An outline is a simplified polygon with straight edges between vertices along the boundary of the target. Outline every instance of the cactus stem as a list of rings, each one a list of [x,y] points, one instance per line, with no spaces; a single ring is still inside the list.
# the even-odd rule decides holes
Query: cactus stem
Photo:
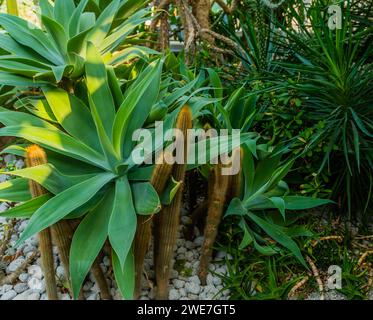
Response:
[[[183,188],[185,178],[188,148],[187,131],[192,128],[192,112],[189,106],[184,106],[180,112],[176,124],[176,128],[180,130],[183,134],[184,160],[182,164],[178,163],[174,165],[172,173],[173,176],[176,181],[182,181],[181,186],[177,192],[170,205],[164,207],[160,213],[156,215],[155,222],[154,259],[155,257],[155,271],[157,288],[156,299],[159,300],[163,300],[168,298],[168,285],[170,274],[172,267],[172,259],[179,229],[180,221],[180,216]]]
[[[51,235],[50,228],[47,228],[39,232],[39,248],[41,256],[42,264],[45,280],[46,289],[47,295],[49,300],[58,300],[54,264],[52,244],[52,240]],[[28,167],[32,167],[48,163],[47,162],[46,154],[43,149],[36,145],[32,145],[26,149],[26,164]],[[46,190],[40,185],[34,181],[30,180],[29,185],[30,191],[33,197],[37,197],[47,193],[48,191]]]

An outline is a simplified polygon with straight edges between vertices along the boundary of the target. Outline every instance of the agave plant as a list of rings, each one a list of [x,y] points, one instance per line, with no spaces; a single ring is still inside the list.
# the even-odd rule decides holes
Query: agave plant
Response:
[[[332,203],[330,200],[291,195],[289,188],[284,179],[293,165],[294,161],[289,161],[281,162],[283,150],[265,145],[258,145],[254,155],[247,145],[242,145],[242,173],[243,177],[239,195],[231,201],[225,214],[225,218],[232,216],[240,217],[239,224],[243,231],[243,235],[240,249],[245,249],[248,245],[253,244],[256,250],[265,255],[271,255],[280,251],[281,246],[288,250],[307,268],[308,268],[297,244],[292,238],[302,236],[312,236],[312,233],[300,226],[288,226],[296,221],[297,216],[288,215],[288,211],[299,210],[304,210],[327,204]],[[272,240],[272,242],[265,238],[260,231],[264,231]]]
[[[133,54],[146,52],[146,48],[135,46],[124,46],[126,38],[142,23],[149,18],[149,9],[141,9],[147,1],[116,0],[111,2],[82,0],[76,6],[74,0],[56,0],[53,5],[47,0],[40,0],[40,16],[42,27],[37,26],[17,16],[0,13],[0,26],[6,31],[0,34],[0,46],[3,53],[0,57],[0,81],[3,85],[22,86],[32,86],[49,83],[60,83],[64,78],[71,79],[76,79],[82,76],[87,55],[87,43],[92,42],[105,57],[105,61],[110,64],[117,64],[127,59],[131,53]]]
[[[42,87],[45,98],[58,123],[52,124],[35,116],[21,112],[3,111],[0,116],[0,120],[6,127],[1,129],[0,135],[20,137],[37,144],[50,151],[48,164],[13,172],[15,176],[23,177],[9,182],[22,188],[25,178],[36,181],[55,196],[50,199],[49,195],[36,198],[21,205],[19,210],[31,207],[34,211],[27,228],[21,236],[19,243],[38,232],[65,218],[77,217],[87,212],[74,235],[70,253],[70,270],[74,297],[78,295],[82,282],[108,236],[113,250],[113,263],[115,276],[125,298],[132,297],[131,278],[133,255],[131,247],[136,228],[136,214],[152,214],[160,210],[160,201],[153,187],[147,182],[134,182],[130,177],[136,169],[136,164],[130,159],[133,146],[132,133],[143,125],[158,97],[163,62],[159,60],[150,64],[127,91],[119,109],[115,108],[114,100],[109,88],[106,70],[98,50],[91,42],[87,48],[86,79],[89,97],[89,107],[79,99],[60,88]],[[18,199],[27,200],[28,194],[24,196]]]

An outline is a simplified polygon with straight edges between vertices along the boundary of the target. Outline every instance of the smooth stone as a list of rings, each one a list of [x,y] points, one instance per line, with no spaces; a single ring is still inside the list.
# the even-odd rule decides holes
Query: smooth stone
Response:
[[[178,300],[180,298],[180,294],[178,290],[174,289],[171,289],[169,292],[169,300]]]
[[[6,269],[7,273],[11,273],[16,271],[23,263],[25,260],[25,258],[23,257],[19,257],[10,263]]]
[[[185,285],[185,281],[177,279],[175,279],[171,282],[173,282],[173,284],[177,290],[178,289],[183,288]]]
[[[221,278],[217,277],[214,277],[213,279],[213,283],[215,286],[219,286],[223,283],[222,282]]]
[[[11,291],[7,291],[5,294],[4,293],[0,299],[1,300],[11,300],[17,296],[17,294],[15,290],[9,290]]]
[[[45,285],[44,281],[41,280],[35,277],[31,277],[28,281],[27,283],[30,289],[43,293],[45,289]]]
[[[186,297],[187,295],[187,293],[185,289],[184,288],[180,288],[179,291],[180,296],[182,297]]]
[[[11,290],[12,290],[13,286],[8,284],[5,285],[4,284],[1,288],[0,286],[0,295],[2,295]]]
[[[26,283],[19,283],[14,286],[14,291],[18,294],[19,294],[27,290],[28,290],[29,287],[28,286]]]
[[[92,294],[87,297],[87,300],[98,300],[98,292],[97,294],[96,292]]]
[[[105,256],[103,259],[103,262],[105,266],[109,267],[110,265],[110,261],[109,257]]]
[[[22,282],[26,282],[28,280],[29,276],[29,274],[27,273],[22,273],[21,275],[20,273],[19,280]]]
[[[202,235],[201,237],[197,237],[194,241],[194,244],[197,246],[202,246],[204,239],[204,238]]]
[[[59,278],[64,278],[65,276],[65,271],[63,267],[62,266],[58,266],[56,269],[56,276]]]
[[[201,289],[199,284],[194,282],[189,282],[185,284],[185,288],[188,293],[196,294],[197,295],[199,294]]]
[[[43,273],[41,267],[37,265],[32,265],[28,267],[28,273],[33,277],[38,279],[42,279],[43,275]]]
[[[188,278],[188,281],[199,285],[201,284],[201,282],[198,276],[196,275],[194,276],[192,276]]]

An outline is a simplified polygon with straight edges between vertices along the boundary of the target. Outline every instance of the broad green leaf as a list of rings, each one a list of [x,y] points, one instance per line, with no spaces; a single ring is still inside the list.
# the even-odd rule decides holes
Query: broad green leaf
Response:
[[[52,193],[56,194],[64,190],[70,186],[70,182],[67,178],[63,176],[50,164],[42,164],[42,165],[26,168],[8,172],[9,175],[16,176],[32,180],[36,182]]]
[[[47,122],[37,117],[30,114],[25,113],[18,111],[17,112],[8,110],[0,107],[0,122],[4,124],[6,126],[32,126],[44,128],[51,130],[58,131],[58,129],[54,126]]]
[[[31,195],[29,190],[29,186],[28,179],[18,178],[14,179],[13,179],[0,183],[0,201],[9,202],[22,202],[27,201],[31,199]]]
[[[309,197],[295,196],[285,196],[283,198],[285,202],[285,206],[287,210],[301,210],[310,209],[318,206],[335,203],[333,201],[326,199],[313,198]]]
[[[84,144],[69,136],[63,132],[49,129],[30,126],[12,126],[8,127],[0,128],[0,136],[11,136],[23,138],[39,145],[44,148],[69,156],[75,159],[83,161],[105,169],[109,168],[103,156]]]
[[[11,208],[4,212],[0,213],[0,216],[8,218],[29,218],[44,204],[50,199],[51,199],[52,195],[48,194],[45,194],[27,201],[17,206]]]
[[[99,144],[95,124],[88,109],[80,100],[74,96],[61,89],[55,88],[44,88],[43,91],[49,105],[58,121],[65,130],[74,137],[82,142],[100,152],[101,148]]]
[[[108,229],[109,239],[113,249],[115,251],[120,263],[122,270],[124,267],[125,261],[132,245],[136,230],[137,219],[132,197],[131,188],[127,177],[116,179],[115,188],[115,196]]]
[[[63,26],[54,20],[46,16],[41,15],[41,19],[43,24],[46,29],[54,42],[59,51],[63,57],[66,57],[67,51],[67,36],[66,34]],[[60,78],[58,81],[61,80]]]
[[[70,39],[79,33],[80,21],[81,16],[89,0],[82,0],[74,11],[74,12],[70,19],[69,24],[69,29],[68,27],[69,34]]]
[[[67,32],[69,27],[69,22],[73,14],[75,9],[75,5],[73,0],[55,0],[53,13],[55,18],[63,27]]]
[[[245,216],[247,213],[247,209],[244,208],[240,199],[239,198],[235,198],[233,199],[232,199],[225,213],[224,217],[231,216]]]
[[[241,242],[239,246],[239,250],[241,250],[245,249],[248,245],[254,241],[254,239],[250,233],[249,227],[243,218],[242,220],[241,218],[239,225],[244,232],[244,235]]]
[[[24,146],[16,145],[11,145],[5,148],[0,151],[0,154],[9,154],[16,155],[21,157],[25,157],[26,155],[26,151]]]
[[[118,9],[120,1],[121,0],[113,0],[105,9],[100,15],[98,18],[94,27],[90,32],[88,37],[88,41],[92,42],[96,47],[100,47],[100,45],[107,35],[110,29],[116,13]]]
[[[18,109],[23,107],[24,108],[31,113],[39,118],[43,119],[49,121],[47,122],[57,123],[57,120],[54,115],[49,105],[45,99],[37,98],[39,99],[34,99],[27,97],[17,101],[14,105],[15,108]]]
[[[273,204],[275,208],[277,208],[280,212],[284,220],[286,219],[285,215],[285,211],[286,205],[284,199],[280,197],[271,197],[269,198],[268,198]]]
[[[124,97],[121,90],[120,83],[115,73],[114,69],[111,65],[107,65],[106,67],[107,71],[109,88],[111,89],[112,95],[115,102],[115,106],[118,110],[120,106],[124,99]]]
[[[149,215],[154,214],[160,211],[161,207],[159,196],[153,186],[148,182],[144,182],[142,183],[131,183],[131,187],[135,209],[137,214],[142,215]]]
[[[114,193],[113,189],[110,189],[102,201],[95,209],[88,213],[79,225],[73,236],[70,252],[70,271],[72,283],[72,287],[74,298],[77,299],[82,284],[92,265],[106,241],[108,233],[108,227],[114,199]]]
[[[114,53],[110,60],[108,62],[110,65],[117,66],[132,60],[136,58],[140,58],[144,60],[148,60],[149,59],[149,55],[157,55],[161,54],[159,52],[152,49],[146,47],[136,46],[131,46]]]
[[[33,80],[26,77],[20,76],[5,72],[0,72],[0,82],[2,85],[6,85],[20,87],[41,87],[39,86],[48,84],[48,82],[40,80],[34,81]]]
[[[247,216],[262,228],[270,237],[293,253],[295,257],[299,260],[302,265],[308,269],[308,267],[303,257],[297,244],[286,234],[285,234],[281,228],[262,219],[258,216],[250,212],[248,212]]]
[[[129,156],[133,148],[132,134],[137,129],[142,127],[150,112],[152,107],[155,103],[159,93],[160,85],[161,73],[163,62],[162,60],[157,60],[149,65],[129,88],[125,95],[126,97],[116,115],[113,130],[113,141],[116,152],[126,158]]]
[[[17,246],[33,235],[37,233],[62,219],[75,209],[89,201],[98,191],[116,176],[111,173],[103,173],[96,176],[74,186],[60,193],[50,200],[37,210],[30,220],[26,228],[17,243]]]
[[[0,24],[15,40],[21,44],[30,48],[35,51],[54,64],[59,65],[64,63],[63,59],[54,45],[48,38],[44,32],[30,22],[22,19],[18,17],[2,13],[0,15]]]
[[[99,119],[107,135],[111,140],[112,131],[115,115],[115,105],[108,83],[106,68],[98,50],[94,47],[92,43],[88,43],[87,54],[87,59],[85,68],[87,79],[87,85],[88,91],[92,99],[93,105],[91,105],[92,110],[96,115],[96,127]]]
[[[14,55],[20,58],[30,59],[30,61],[34,61],[39,63],[43,63],[50,66],[51,62],[50,61],[46,59],[30,48],[21,45],[11,37],[7,34],[3,33],[0,33],[0,47],[4,50],[5,50]]]
[[[118,258],[114,250],[112,252],[112,262],[115,278],[120,291],[124,299],[128,300],[132,300],[134,298],[135,280],[135,265],[133,249],[132,248],[127,256],[123,269],[121,266]]]

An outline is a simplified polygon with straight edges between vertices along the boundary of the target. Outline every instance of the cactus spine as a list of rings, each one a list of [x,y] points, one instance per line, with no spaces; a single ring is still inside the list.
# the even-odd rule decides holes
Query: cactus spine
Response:
[[[135,289],[135,299],[138,299],[141,289],[141,283],[142,273],[145,256],[148,250],[150,244],[152,223],[153,217],[139,215],[137,219],[137,228],[135,236],[135,268],[136,272]],[[171,176],[172,166],[164,161],[164,156],[163,151],[159,157],[163,161],[158,161],[152,173],[151,177],[150,182],[159,195],[163,192],[169,178]]]
[[[50,228],[47,228],[40,232],[39,233],[39,248],[41,256],[42,264],[45,280],[46,289],[47,295],[49,300],[58,300],[53,256],[52,243]],[[48,163],[44,150],[34,144],[26,149],[26,163],[28,167],[32,167]],[[29,185],[30,191],[33,197],[37,197],[47,193],[47,191],[40,185],[34,181],[30,180]]]
[[[177,238],[180,222],[180,215],[183,187],[185,178],[188,149],[187,131],[192,128],[192,112],[189,106],[185,105],[181,110],[177,119],[176,128],[182,132],[184,152],[184,160],[182,164],[175,164],[172,171],[172,175],[176,181],[182,181],[181,185],[170,205],[164,207],[160,213],[155,217],[155,235],[154,246],[155,272],[157,288],[156,299],[161,300],[168,298],[168,284],[171,268],[172,270],[172,259]]]

